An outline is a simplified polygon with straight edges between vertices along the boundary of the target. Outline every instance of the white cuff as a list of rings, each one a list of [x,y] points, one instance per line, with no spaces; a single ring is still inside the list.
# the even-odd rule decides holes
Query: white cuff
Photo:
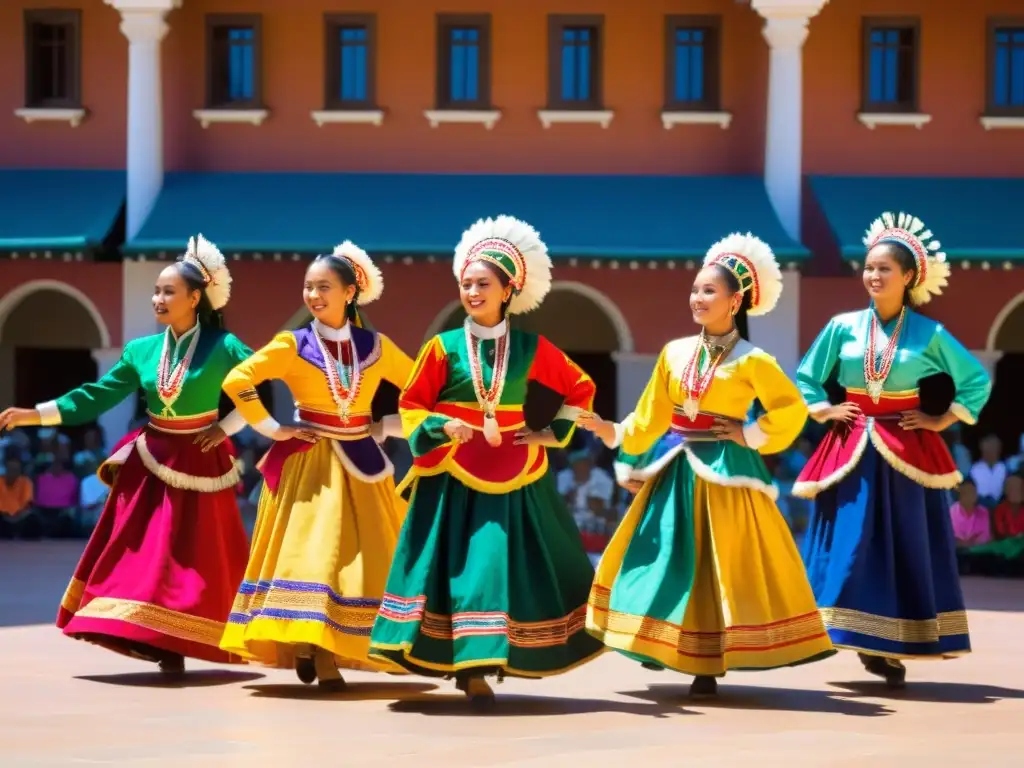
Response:
[[[565,405],[563,404],[555,414],[554,420],[567,420],[575,423],[580,415],[585,412],[584,409],[578,407]]]
[[[768,442],[769,437],[761,428],[758,422],[755,421],[745,425],[742,430],[745,442],[748,447],[754,450],[758,450]]]
[[[268,417],[255,424],[252,425],[253,429],[262,435],[271,439],[275,439],[277,432],[281,426],[280,423],[271,417]]]
[[[614,443],[606,446],[610,449],[614,450],[619,448],[624,440],[625,426],[623,423],[615,422],[613,423],[614,435]]]
[[[954,402],[949,407],[950,412],[962,422],[968,425],[972,425],[976,424],[976,420],[967,408],[961,404]]]
[[[224,418],[220,420],[219,425],[227,436],[233,436],[242,430],[246,426],[246,422],[238,410],[234,409]]]
[[[40,418],[40,426],[46,427],[57,426],[61,425],[63,419],[55,400],[45,402],[35,405],[35,409],[38,413]]]
[[[621,485],[632,479],[631,477],[633,469],[630,465],[619,462],[614,462],[613,467],[616,482]]]
[[[808,412],[812,419],[819,423],[823,423],[824,420],[820,417],[823,413],[831,407],[831,403],[828,401],[823,401],[808,405]]]

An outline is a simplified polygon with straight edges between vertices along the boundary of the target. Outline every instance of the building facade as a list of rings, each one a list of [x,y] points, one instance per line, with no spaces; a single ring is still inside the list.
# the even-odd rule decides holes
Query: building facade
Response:
[[[857,274],[862,232],[881,210],[907,208],[939,232],[955,267],[950,289],[926,309],[994,367],[1004,353],[1024,353],[1024,12],[1018,0],[979,0],[938,9],[926,0],[662,0],[631,4],[614,0],[284,1],[256,0],[83,0],[53,4],[11,0],[0,11],[0,281],[0,403],[33,401],[111,366],[125,341],[155,330],[149,302],[154,277],[197,231],[215,241],[233,261],[234,291],[228,324],[253,346],[300,319],[303,261],[349,237],[379,258],[388,288],[370,319],[412,354],[429,333],[459,319],[449,255],[463,228],[480,216],[511,212],[538,226],[556,261],[553,298],[525,322],[577,356],[604,385],[602,410],[629,410],[666,339],[690,332],[688,288],[704,250],[731,230],[751,230],[773,245],[785,267],[785,295],[777,311],[751,323],[750,336],[791,370],[829,315],[866,303]],[[130,417],[130,405],[105,420],[107,432],[120,432]],[[41,373],[53,358],[64,360],[63,380]]]

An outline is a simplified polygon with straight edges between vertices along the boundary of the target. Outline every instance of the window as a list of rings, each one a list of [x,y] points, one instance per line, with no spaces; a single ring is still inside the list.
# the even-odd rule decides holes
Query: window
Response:
[[[214,109],[247,109],[260,108],[262,101],[261,84],[261,19],[258,15],[240,16],[211,15],[207,17],[207,107]]]
[[[26,60],[25,105],[30,108],[75,108],[80,106],[81,50],[80,46],[81,12],[76,10],[30,10],[25,12],[25,46]]]
[[[347,16],[329,15],[326,19],[326,50],[325,105],[327,109],[373,109],[376,105],[375,82],[375,60],[376,28],[375,17],[371,15]]]
[[[712,16],[669,16],[666,20],[666,44],[665,107],[671,110],[714,111],[720,108],[719,79],[719,61],[720,18]]]
[[[992,115],[1024,116],[1024,19],[1013,22],[992,21],[989,26],[989,78],[988,113]]]
[[[862,112],[913,112],[917,111],[918,85],[918,57],[919,23],[915,20],[885,19],[865,20],[863,36],[864,52],[864,68],[862,102]]]
[[[490,16],[468,16],[439,15],[438,20],[438,65],[437,106],[443,109],[491,109],[490,81]]]
[[[602,60],[603,16],[551,16],[549,28],[549,106],[556,109],[600,110],[603,104],[602,83]]]

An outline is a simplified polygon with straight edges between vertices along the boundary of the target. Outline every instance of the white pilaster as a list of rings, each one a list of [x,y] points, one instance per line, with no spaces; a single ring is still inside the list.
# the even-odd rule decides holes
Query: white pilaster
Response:
[[[180,5],[180,0],[104,0],[121,13],[120,29],[128,40],[127,171],[126,236],[129,241],[136,236],[151,211],[162,186],[163,175],[161,42],[168,29],[165,19],[167,12]]]
[[[127,432],[135,412],[136,398],[133,394],[118,405],[101,415],[98,421],[104,432],[105,445],[108,449],[114,446]],[[120,359],[122,352],[121,348],[94,349],[91,354],[97,365],[97,379],[106,374]]]
[[[615,352],[612,357],[616,363],[617,383],[616,419],[621,420],[633,411],[649,379],[657,361],[657,355],[628,352]]]
[[[122,267],[123,271],[122,318],[123,337],[125,341],[154,334],[162,330],[154,315],[152,300],[155,283],[161,271],[168,264],[156,261],[137,261],[125,260]]]
[[[808,21],[819,12],[828,0],[752,0],[752,6],[766,21],[763,32],[770,48],[768,99],[765,156],[765,182],[768,195],[783,226],[792,239],[800,242],[800,225],[802,170],[802,47],[808,33]]]
[[[774,310],[765,316],[748,318],[748,329],[751,342],[775,357],[782,368],[790,377],[794,376],[801,358],[801,352],[799,344],[800,318],[800,295],[801,277],[797,270],[783,270],[783,295]]]

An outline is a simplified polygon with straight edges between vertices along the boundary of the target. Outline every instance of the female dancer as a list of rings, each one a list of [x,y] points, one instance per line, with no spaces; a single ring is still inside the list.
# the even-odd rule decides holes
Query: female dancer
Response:
[[[965,607],[959,583],[948,490],[957,486],[962,478],[939,432],[959,420],[973,425],[990,392],[990,379],[982,366],[942,326],[910,309],[941,293],[951,273],[939,246],[922,222],[909,214],[885,214],[873,223],[864,240],[868,250],[862,279],[874,306],[832,318],[807,353],[798,371],[798,383],[815,421],[832,423],[832,429],[804,468],[794,487],[794,495],[817,499],[803,551],[809,576],[830,636],[837,647],[858,651],[865,668],[897,688],[904,684],[906,671],[900,658],[945,658],[970,651]],[[957,393],[949,410],[941,416],[925,415],[919,409],[918,380],[943,371],[952,377]],[[846,392],[846,402],[832,406],[822,385],[835,373]]]
[[[620,446],[619,482],[645,481],[599,563],[588,606],[587,629],[604,643],[651,668],[668,668],[694,676],[690,695],[714,695],[718,678],[731,669],[767,669],[812,661],[834,653],[818,613],[794,541],[775,503],[776,491],[760,455],[782,451],[799,435],[808,414],[797,390],[771,356],[741,339],[735,323],[741,311],[760,316],[773,309],[781,293],[781,274],[770,248],[752,235],[733,234],[711,247],[689,297],[694,321],[703,328],[698,336],[672,341],[663,348],[651,378],[634,411],[620,426],[585,414],[578,423],[596,433],[610,447]],[[673,447],[643,470],[630,468],[670,429]],[[755,397],[766,411],[757,421],[743,425]]]
[[[378,669],[383,665],[368,663],[369,633],[378,610],[406,505],[395,493],[393,466],[374,439],[402,433],[397,415],[386,424],[372,424],[371,403],[382,379],[403,387],[414,362],[386,336],[362,328],[357,308],[378,299],[383,289],[382,275],[366,253],[347,240],[328,255],[318,256],[306,271],[303,298],[314,319],[308,327],[282,333],[229,374],[223,388],[236,404],[239,412],[256,430],[276,441],[260,465],[264,480],[249,562],[221,643],[223,649],[269,666],[294,667],[300,679],[333,690],[346,685],[337,668]],[[255,395],[255,385],[270,379],[283,379],[295,397],[300,426],[286,428],[274,421]]]
[[[67,635],[128,655],[158,663],[166,673],[182,673],[186,656],[215,662],[238,661],[217,647],[234,593],[244,572],[248,543],[234,495],[240,472],[227,436],[245,425],[236,412],[217,424],[220,387],[229,370],[252,351],[221,327],[220,311],[229,300],[231,279],[220,251],[201,236],[190,240],[184,256],[159,274],[152,300],[157,321],[167,327],[164,333],[128,341],[119,362],[96,383],[85,385],[34,409],[9,409],[0,415],[0,427],[86,424],[139,390],[144,390],[149,412],[149,424],[124,438],[98,474],[113,489],[61,602],[56,625]]]
[[[467,318],[464,327],[434,336],[424,347],[398,406],[415,463],[399,490],[411,492],[411,503],[371,640],[371,656],[391,660],[420,675],[455,676],[457,685],[477,707],[486,708],[495,700],[484,675],[539,678],[566,671],[601,653],[602,647],[584,632],[585,599],[594,573],[577,529],[549,474],[545,446],[567,446],[580,409],[591,407],[595,387],[588,376],[545,338],[510,328],[506,315],[530,311],[539,305],[551,287],[550,260],[536,230],[508,215],[480,221],[465,232],[455,252],[454,268]],[[547,430],[530,431],[523,419],[527,388],[553,390],[564,402]]]

